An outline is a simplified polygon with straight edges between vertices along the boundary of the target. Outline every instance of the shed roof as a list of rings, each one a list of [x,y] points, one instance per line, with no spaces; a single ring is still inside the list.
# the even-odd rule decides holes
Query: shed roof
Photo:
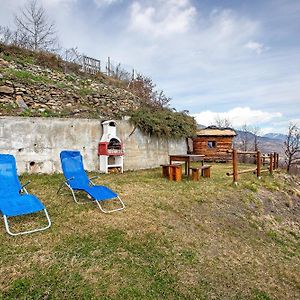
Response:
[[[214,126],[210,126],[202,129],[198,129],[197,132],[197,136],[231,136],[233,137],[237,135],[237,134],[234,129],[230,128],[221,128]]]

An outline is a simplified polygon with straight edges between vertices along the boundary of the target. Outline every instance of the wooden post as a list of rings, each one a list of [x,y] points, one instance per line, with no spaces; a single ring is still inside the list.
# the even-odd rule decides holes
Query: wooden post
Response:
[[[276,169],[280,168],[279,167],[279,155],[280,154],[276,153]]]
[[[168,178],[169,178],[170,169],[170,165],[161,165],[162,167],[162,176]]]
[[[273,157],[273,169],[275,170],[276,169],[276,165],[277,163],[276,162],[277,156],[276,152],[274,152]]]
[[[210,166],[204,169],[203,170],[203,177],[207,177],[210,178]]]
[[[273,172],[273,153],[271,153],[270,156],[270,164],[269,171],[271,175]]]
[[[170,169],[169,178],[171,180],[177,181],[181,181],[182,177],[182,170],[181,165],[170,165]]]
[[[87,57],[83,56],[83,69],[85,73],[87,72],[86,67],[86,58]]]
[[[108,76],[112,75],[111,74],[111,68],[110,57],[108,57],[107,68],[108,68],[107,72],[108,70]]]
[[[233,150],[232,154],[233,168],[233,180],[234,184],[237,184],[238,178],[238,163],[237,150]]]
[[[199,181],[200,177],[200,172],[199,168],[193,168],[192,171],[192,180],[195,181]]]
[[[260,179],[261,177],[261,155],[260,151],[257,151],[256,159],[257,167],[257,171],[256,169],[257,174],[257,178]]]

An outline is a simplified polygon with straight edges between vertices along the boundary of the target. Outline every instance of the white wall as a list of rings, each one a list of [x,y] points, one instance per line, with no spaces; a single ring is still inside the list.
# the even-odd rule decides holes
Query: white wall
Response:
[[[99,165],[97,151],[98,143],[102,134],[101,120],[91,119],[76,119],[42,118],[6,117],[0,117],[0,153],[9,153],[15,155],[19,172],[37,172],[46,173],[61,172],[59,154],[61,150],[80,150],[84,158],[84,164],[86,169],[90,171],[99,171]],[[158,167],[160,164],[168,162],[168,154],[182,153],[186,153],[187,149],[185,139],[170,141],[144,135],[141,131],[137,129],[132,133],[134,128],[127,120],[117,121],[117,134],[124,144],[125,151],[124,162],[124,170],[131,170]]]

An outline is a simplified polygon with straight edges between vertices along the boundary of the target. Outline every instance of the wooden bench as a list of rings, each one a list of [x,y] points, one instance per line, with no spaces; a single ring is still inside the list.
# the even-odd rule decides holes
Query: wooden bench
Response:
[[[169,180],[180,181],[181,181],[182,177],[182,169],[181,164],[163,164],[162,166],[161,164],[162,170],[162,176],[168,178]]]
[[[163,164],[161,165],[162,169],[162,176],[168,178],[169,178],[170,165],[168,164]]]
[[[180,181],[181,181],[182,177],[182,168],[181,164],[172,164],[171,166],[170,164],[169,180]]]
[[[211,165],[204,165],[200,167],[190,167],[190,169],[192,172],[192,180],[197,181],[199,181],[200,177],[200,170],[201,172],[201,176],[210,178],[211,173],[210,171]]]

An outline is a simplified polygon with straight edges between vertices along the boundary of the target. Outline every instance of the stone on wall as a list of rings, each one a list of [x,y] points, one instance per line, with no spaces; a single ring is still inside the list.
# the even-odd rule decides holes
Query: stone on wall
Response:
[[[0,86],[0,93],[3,94],[7,95],[8,94],[12,94],[14,93],[14,89],[13,88],[9,86],[3,85],[4,86]]]

